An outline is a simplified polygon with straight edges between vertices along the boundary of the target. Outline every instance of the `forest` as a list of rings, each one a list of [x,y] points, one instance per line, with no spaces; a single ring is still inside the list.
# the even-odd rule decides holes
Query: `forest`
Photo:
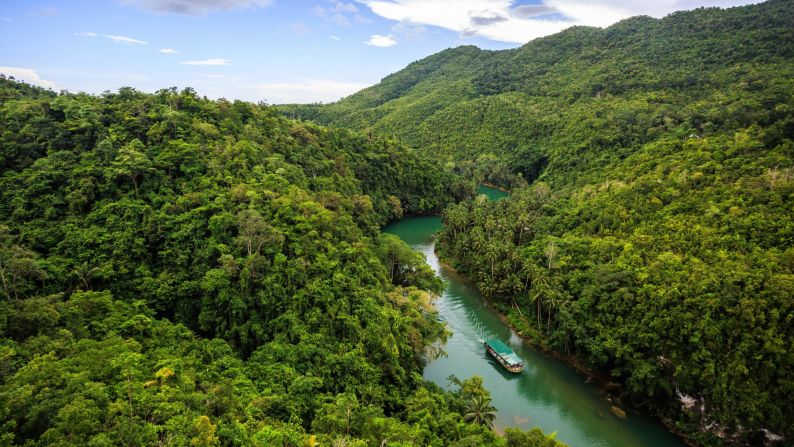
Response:
[[[510,50],[488,51],[470,45],[448,49],[413,63],[376,84],[333,104],[275,105],[203,98],[191,87],[146,93],[127,87],[97,95],[51,91],[0,75],[0,444],[27,446],[189,445],[194,446],[562,446],[550,433],[494,428],[495,409],[480,377],[450,377],[448,390],[422,379],[422,371],[450,335],[431,303],[443,286],[421,255],[380,228],[402,216],[440,214],[444,224],[436,245],[440,257],[469,278],[520,334],[539,346],[607,378],[623,401],[659,419],[693,445],[781,445],[794,439],[794,18],[794,0],[771,0],[734,9],[700,8],[659,18],[634,17],[605,28],[574,27]],[[494,203],[474,194],[479,181],[511,189],[509,198]]]
[[[192,90],[165,89],[149,95],[127,87],[100,95],[57,93],[3,77],[0,81],[0,398],[0,444],[5,445],[109,446],[114,445],[234,446],[239,445],[306,446],[561,446],[538,430],[495,432],[489,394],[479,378],[451,378],[451,392],[422,380],[421,369],[447,335],[430,302],[442,285],[422,258],[398,239],[380,234],[382,224],[406,214],[438,213],[449,204],[472,197],[475,183],[455,175],[427,155],[390,139],[287,119],[268,105],[201,98]]]
[[[512,188],[510,199],[496,203],[478,199],[446,207],[437,251],[473,282],[533,343],[567,356],[620,384],[622,397],[660,419],[696,445],[757,444],[794,439],[794,161],[794,1],[771,0],[764,3],[728,9],[702,8],[661,18],[635,17],[603,29],[575,27],[510,50],[487,51],[471,46],[449,49],[415,62],[376,85],[333,104],[279,106],[283,115],[383,134],[416,149],[439,155],[445,168],[464,177]]]
[[[760,4],[727,9],[706,8],[674,13],[662,19],[635,16],[604,29],[576,27],[532,41],[516,49],[488,51],[472,46],[453,47],[418,61],[385,78],[379,83],[332,104],[277,106],[285,115],[388,135],[402,143],[434,153],[458,173],[505,186],[539,179],[562,191],[610,180],[611,169],[640,147],[665,138],[683,138],[743,129],[787,116],[794,66],[794,1],[772,0]]]

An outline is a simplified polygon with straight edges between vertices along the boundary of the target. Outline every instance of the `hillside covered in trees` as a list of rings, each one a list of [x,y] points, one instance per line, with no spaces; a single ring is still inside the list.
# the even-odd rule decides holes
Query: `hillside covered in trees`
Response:
[[[728,9],[708,8],[676,13],[659,20],[646,17],[629,18],[605,29],[575,27],[510,50],[489,51],[470,46],[449,49],[413,63],[375,85],[329,105],[285,105],[278,108],[289,116],[395,136],[403,143],[445,156],[458,171],[510,186],[518,173],[528,181],[540,178],[555,187],[580,186],[606,180],[611,167],[645,145],[661,139],[705,135],[744,128],[789,113],[785,106],[794,72],[794,1],[772,0],[761,4]]]
[[[507,51],[485,51],[472,47],[452,48],[414,63],[371,87],[331,105],[281,106],[286,115],[390,135],[420,150],[442,155],[447,166],[468,177],[514,187],[510,199],[496,203],[478,200],[447,208],[438,249],[506,313],[515,326],[538,343],[579,360],[623,384],[623,397],[663,419],[701,445],[736,443],[758,445],[773,439],[794,440],[794,176],[794,1],[774,0],[761,4],[723,10],[712,8],[676,13],[659,20],[637,16],[604,29],[573,28]]]
[[[505,438],[494,434],[488,393],[477,378],[461,380],[453,393],[423,382],[421,372],[431,344],[447,336],[429,301],[441,285],[423,259],[398,240],[379,234],[381,225],[405,213],[439,212],[446,204],[471,196],[474,186],[451,175],[426,156],[388,140],[288,120],[267,106],[200,98],[191,89],[144,94],[128,88],[98,96],[52,92],[3,78],[0,82],[0,441],[4,445],[178,445],[381,446],[436,445],[553,446],[558,444],[538,431],[507,431]]]

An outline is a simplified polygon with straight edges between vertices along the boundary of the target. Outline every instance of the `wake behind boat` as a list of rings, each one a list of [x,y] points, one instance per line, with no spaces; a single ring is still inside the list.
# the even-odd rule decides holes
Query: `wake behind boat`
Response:
[[[484,344],[488,353],[492,356],[507,370],[514,373],[519,373],[523,370],[524,366],[523,360],[517,355],[505,344],[501,340],[495,339],[488,339]]]

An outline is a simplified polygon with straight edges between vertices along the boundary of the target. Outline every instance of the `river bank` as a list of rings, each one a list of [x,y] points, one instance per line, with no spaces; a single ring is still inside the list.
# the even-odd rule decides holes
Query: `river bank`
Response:
[[[445,282],[445,289],[435,303],[440,317],[448,326],[452,334],[444,348],[448,355],[429,362],[423,373],[424,378],[443,387],[449,386],[448,378],[451,374],[462,379],[477,375],[483,378],[483,383],[490,392],[497,411],[496,428],[517,427],[527,430],[537,426],[548,433],[558,432],[557,439],[572,446],[647,446],[651,447],[682,446],[682,442],[658,423],[628,408],[628,419],[622,419],[610,412],[614,403],[605,399],[605,393],[597,380],[589,379],[565,359],[550,355],[531,345],[510,328],[504,315],[487,302],[471,283],[449,266],[443,266],[435,252],[433,235],[441,228],[441,219],[436,216],[404,219],[387,227],[384,231],[397,235],[427,258],[428,263]],[[493,337],[501,339],[526,361],[525,371],[517,375],[508,373],[488,356],[479,340]]]
[[[504,309],[497,305],[490,299],[483,297],[485,305],[496,315],[500,322],[516,333],[527,347],[538,350],[548,357],[566,364],[575,369],[578,374],[586,378],[588,383],[594,383],[604,394],[604,399],[625,413],[623,401],[618,394],[622,391],[624,384],[612,381],[606,373],[594,370],[584,366],[575,355],[562,353],[525,334],[511,322]],[[632,407],[632,410],[636,411],[656,420],[666,428],[669,432],[677,437],[686,445],[692,447],[697,447],[686,434],[678,430],[669,419],[657,418]],[[451,272],[462,280],[467,282],[472,288],[478,288],[467,277],[451,264],[450,260],[437,250],[434,245],[434,252],[438,257],[441,266]]]
[[[485,302],[488,308],[493,311],[502,323],[509,327],[520,337],[527,346],[540,351],[547,355],[565,363],[576,369],[579,374],[587,378],[588,382],[594,382],[606,391],[613,391],[621,389],[623,385],[615,382],[610,381],[607,375],[587,368],[581,364],[576,356],[571,354],[564,354],[551,348],[532,337],[523,333],[520,328],[512,323],[501,306],[497,306],[492,300],[485,298]],[[477,288],[475,284],[468,279],[465,275],[452,265],[451,261],[436,249],[436,253],[443,268],[447,269],[464,280],[472,287]]]
[[[575,369],[578,374],[586,379],[587,383],[592,383],[602,391],[605,401],[612,405],[613,414],[623,413],[623,416],[617,416],[625,419],[625,405],[619,395],[622,391],[624,384],[612,381],[610,376],[603,372],[594,370],[584,366],[576,355],[562,353],[548,346],[538,339],[526,334],[510,320],[507,314],[508,309],[504,308],[483,295],[483,301],[485,305],[499,320],[503,324],[508,327],[520,338],[525,346],[540,351],[546,356],[563,363]],[[459,280],[464,281],[471,287],[479,290],[473,282],[453,265],[453,261],[448,258],[439,250],[437,245],[433,243],[434,253],[438,258],[440,266],[456,276]],[[637,408],[631,407],[631,409],[657,421],[665,427],[669,432],[677,437],[687,446],[697,447],[684,433],[678,430],[669,419],[657,418],[643,412]],[[524,316],[526,324],[530,324]]]

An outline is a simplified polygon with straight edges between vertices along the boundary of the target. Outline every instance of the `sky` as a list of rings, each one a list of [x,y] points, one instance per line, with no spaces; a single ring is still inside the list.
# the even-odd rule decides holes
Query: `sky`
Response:
[[[605,27],[630,16],[645,15],[660,18],[672,12],[706,6],[728,7],[757,2],[738,0],[287,0],[104,0],[24,1],[0,0],[0,73],[57,91],[99,93],[129,86],[149,93],[168,87],[192,87],[202,96],[278,104],[289,103],[332,102],[373,84],[410,63],[452,46],[473,45],[490,50],[515,48],[531,40],[577,25]]]

